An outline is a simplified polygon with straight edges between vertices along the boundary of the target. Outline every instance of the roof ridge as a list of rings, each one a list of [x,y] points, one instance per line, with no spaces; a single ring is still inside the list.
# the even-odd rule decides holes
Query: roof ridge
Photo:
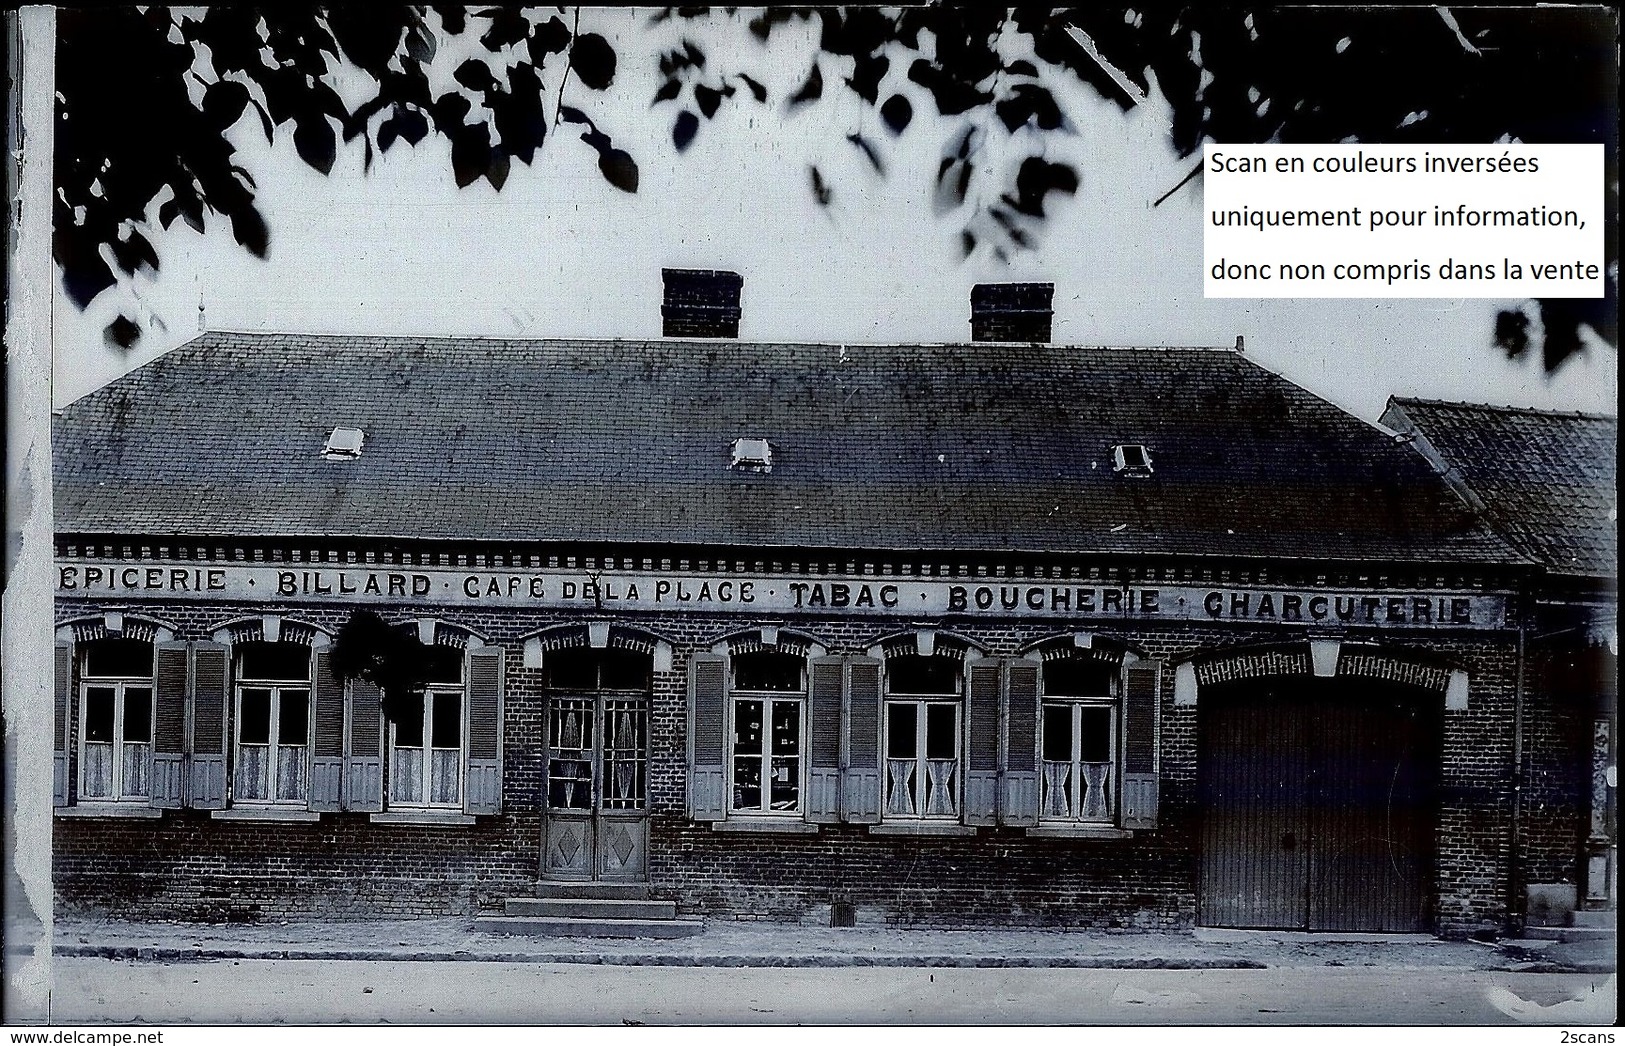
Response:
[[[1537,415],[1551,417],[1562,417],[1601,421],[1617,422],[1617,416],[1590,412],[1492,404],[1469,401],[1449,400],[1420,397],[1396,396],[1389,397],[1393,403],[1403,406],[1416,406],[1454,408]]]
[[[225,328],[212,328],[178,345],[177,349],[217,335],[253,338],[294,338],[451,343],[481,342],[511,344],[556,345],[646,345],[769,346],[787,348],[992,348],[1013,346],[1055,350],[1210,352],[1237,355],[1241,354],[1232,344],[1139,344],[1017,341],[925,341],[893,340],[871,341],[848,339],[812,340],[790,340],[766,338],[706,338],[591,336],[574,337],[558,336],[518,337],[475,334],[437,334],[240,330]]]

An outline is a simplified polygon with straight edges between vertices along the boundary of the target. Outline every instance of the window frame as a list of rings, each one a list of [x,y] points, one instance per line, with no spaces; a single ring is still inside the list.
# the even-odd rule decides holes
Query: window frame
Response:
[[[1124,666],[1102,658],[1084,657],[1069,654],[1047,660],[1040,664],[1038,695],[1039,794],[1038,801],[1038,823],[1048,827],[1071,826],[1091,828],[1113,827],[1118,823],[1122,774],[1122,747],[1118,736],[1121,729]],[[1106,811],[1101,818],[1083,818],[1083,796],[1079,792],[1083,764],[1082,711],[1089,708],[1107,710],[1108,769]],[[1046,813],[1047,766],[1056,761],[1045,758],[1049,709],[1053,707],[1067,709],[1069,726],[1068,744],[1070,753],[1067,802],[1069,814],[1063,818]],[[1050,694],[1047,668],[1050,664],[1067,661],[1093,663],[1106,668],[1107,691],[1103,694]]]
[[[391,721],[388,725],[385,754],[390,776],[383,796],[385,809],[423,811],[462,810],[466,791],[469,713],[466,654],[459,659],[461,678],[460,683],[440,682],[427,684],[423,696],[422,745],[416,749],[424,754],[419,783],[423,800],[418,802],[396,799],[393,794],[396,779],[395,758],[398,724]],[[453,750],[433,746],[433,711],[436,700],[454,696],[459,703],[456,784],[456,796],[450,801],[437,802],[432,799],[433,765],[433,752]]]
[[[92,644],[110,639],[124,639],[119,635],[78,643],[79,684],[77,688],[75,743],[76,770],[75,775],[76,794],[80,803],[147,805],[150,801],[153,759],[153,737],[156,715],[156,643],[148,642],[152,668],[147,675],[92,675],[89,670]],[[113,750],[110,795],[87,795],[85,784],[89,690],[93,688],[113,688],[112,731],[110,745]],[[127,690],[129,686],[144,687],[148,690],[148,738],[145,758],[148,788],[144,794],[125,794],[123,789],[124,763],[123,755]]]
[[[728,657],[725,736],[727,743],[725,794],[727,816],[747,818],[777,818],[799,820],[805,817],[808,784],[807,739],[808,721],[809,657],[789,651],[774,648],[755,651],[731,652]],[[773,704],[796,704],[796,804],[789,809],[773,809],[771,805],[772,717]],[[794,660],[798,666],[799,689],[794,690],[752,690],[737,687],[737,661],[761,654],[769,654]],[[737,751],[737,701],[759,701],[763,706],[762,751],[741,757]],[[755,759],[762,766],[759,781],[761,801],[758,807],[735,806],[735,787],[736,763],[740,758]]]
[[[542,810],[546,816],[559,812],[596,816],[619,813],[649,816],[651,811],[650,779],[654,729],[655,672],[653,652],[613,647],[567,647],[544,656],[540,689],[543,699],[546,776]],[[589,747],[570,750],[580,752],[582,757],[563,761],[576,763],[587,762],[589,769],[589,792],[587,806],[553,806],[553,764],[559,761],[553,739],[555,701],[561,697],[584,702],[590,712],[589,721],[595,733]],[[637,794],[630,805],[612,806],[605,787],[612,763],[607,743],[611,729],[608,724],[609,702],[624,701],[640,706],[641,747],[635,754]],[[568,657],[588,656],[593,662],[593,681],[590,685],[558,684],[555,674],[557,662],[549,663],[548,659],[562,654]],[[642,687],[607,685],[609,659],[615,657],[630,665],[635,659],[646,674]]]
[[[309,803],[315,725],[314,704],[315,700],[314,649],[307,646],[307,666],[305,680],[253,678],[242,675],[243,651],[233,651],[232,730],[232,763],[229,783],[232,805],[279,808],[304,807]],[[238,788],[242,757],[242,703],[244,690],[270,690],[267,742],[267,797],[242,797]],[[304,794],[297,798],[282,799],[275,796],[283,749],[297,746],[280,740],[283,691],[304,691],[306,706],[306,728],[302,751]]]
[[[881,746],[881,820],[914,824],[957,824],[963,820],[965,807],[964,789],[967,771],[965,706],[968,671],[965,660],[941,654],[923,655],[903,653],[886,656],[882,694],[882,722],[879,730]],[[928,774],[927,739],[929,708],[933,706],[952,706],[954,717],[953,760],[955,767],[953,777],[953,810],[947,813],[926,813],[924,807],[924,787]],[[915,805],[920,813],[895,813],[888,809],[891,784],[892,708],[896,705],[913,705],[915,709],[914,768],[912,776],[917,788]],[[926,657],[952,664],[956,678],[955,693],[918,693],[894,690],[893,661],[899,657]]]

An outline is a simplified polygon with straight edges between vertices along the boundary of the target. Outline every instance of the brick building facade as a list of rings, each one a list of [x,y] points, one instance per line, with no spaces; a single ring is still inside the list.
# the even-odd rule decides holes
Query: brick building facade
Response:
[[[1547,695],[1526,685],[1521,636],[1535,569],[1409,449],[1229,351],[973,346],[761,346],[727,342],[547,343],[209,334],[68,407],[56,421],[59,778],[53,876],[62,905],[202,919],[476,913],[553,881],[639,881],[694,915],[827,922],[838,912],[866,921],[1158,928],[1205,925],[1476,932],[1518,919],[1526,869],[1561,860],[1564,843],[1518,825],[1515,763],[1551,718]],[[334,671],[334,641],[361,609],[441,653],[421,693],[384,715],[374,683]]]

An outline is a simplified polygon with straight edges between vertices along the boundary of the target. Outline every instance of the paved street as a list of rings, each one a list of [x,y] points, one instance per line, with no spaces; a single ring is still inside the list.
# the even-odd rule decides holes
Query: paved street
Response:
[[[57,957],[52,1023],[123,1021],[241,1023],[307,1022],[680,1024],[685,1023],[1136,1023],[1157,1024],[1308,1023],[1600,1025],[1613,1022],[1616,1003],[1615,975],[1538,973],[1440,968],[1285,967],[1259,970],[976,969],[866,968],[728,969],[531,963],[266,960],[228,960],[168,964]]]

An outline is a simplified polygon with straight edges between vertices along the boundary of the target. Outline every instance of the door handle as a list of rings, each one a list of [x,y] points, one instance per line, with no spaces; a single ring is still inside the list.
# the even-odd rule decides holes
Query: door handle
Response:
[[[1281,846],[1284,851],[1293,851],[1296,846],[1296,838],[1295,833],[1288,832],[1281,835]]]

